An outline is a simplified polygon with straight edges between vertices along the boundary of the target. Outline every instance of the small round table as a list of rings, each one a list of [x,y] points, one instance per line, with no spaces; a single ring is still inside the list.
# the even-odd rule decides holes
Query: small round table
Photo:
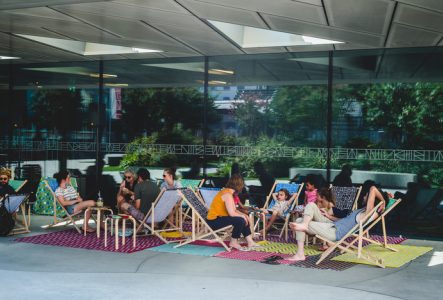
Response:
[[[136,246],[136,220],[131,216],[123,214],[118,214],[120,215],[112,215],[107,218],[105,222],[105,236],[104,243],[106,248],[107,246],[107,231],[108,233],[107,227],[108,221],[109,219],[111,223],[110,227],[111,231],[111,237],[114,233],[115,239],[115,249],[118,250],[119,248],[119,233],[118,235],[119,229],[119,221],[122,220],[122,246],[125,245],[126,231],[126,220],[131,221],[133,225],[133,234],[132,232],[133,248],[137,247]],[[114,225],[114,219],[115,221],[115,228]]]
[[[96,211],[96,216],[97,216],[96,220],[97,234],[97,238],[100,238],[100,230],[101,214],[106,211],[111,212],[109,213],[113,214],[113,212],[111,208],[107,207],[99,206],[101,207],[95,206],[93,207],[89,207],[85,210],[84,215],[85,221],[87,212],[92,211]],[[86,236],[86,227],[87,225],[84,220],[83,228],[84,230],[84,236]]]

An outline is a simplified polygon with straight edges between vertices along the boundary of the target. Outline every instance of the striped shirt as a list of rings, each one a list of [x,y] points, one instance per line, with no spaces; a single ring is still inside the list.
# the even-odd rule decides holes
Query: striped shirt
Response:
[[[78,196],[77,192],[72,186],[68,185],[65,188],[59,187],[56,189],[55,194],[58,197],[62,196],[65,199],[63,200],[69,201],[77,199]]]

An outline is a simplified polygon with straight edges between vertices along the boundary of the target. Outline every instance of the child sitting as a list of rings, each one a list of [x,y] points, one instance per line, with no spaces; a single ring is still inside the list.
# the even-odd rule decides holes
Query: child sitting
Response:
[[[269,230],[277,218],[280,217],[285,218],[285,213],[288,209],[295,198],[296,194],[295,192],[292,197],[287,189],[280,189],[277,193],[273,193],[272,196],[274,201],[274,205],[268,209],[262,209],[262,219],[266,218],[266,214],[273,213],[266,225],[265,232]]]
[[[297,217],[302,214],[306,205],[310,203],[316,203],[317,199],[317,180],[315,175],[313,174],[309,174],[306,176],[305,183],[305,194],[304,201],[302,205],[297,205],[294,209],[294,213],[296,213],[296,217]]]

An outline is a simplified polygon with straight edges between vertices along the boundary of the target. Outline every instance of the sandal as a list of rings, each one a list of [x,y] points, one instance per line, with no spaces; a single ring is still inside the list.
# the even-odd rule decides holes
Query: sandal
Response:
[[[250,250],[254,250],[261,249],[264,247],[261,245],[254,245],[247,248]]]
[[[249,248],[241,246],[242,247],[237,248],[235,247],[231,247],[231,249],[235,249],[239,251],[245,252],[249,251]]]

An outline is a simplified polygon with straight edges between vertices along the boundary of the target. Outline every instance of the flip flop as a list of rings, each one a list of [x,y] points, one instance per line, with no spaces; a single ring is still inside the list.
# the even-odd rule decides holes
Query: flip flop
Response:
[[[231,247],[231,249],[235,249],[239,251],[245,252],[249,251],[249,248],[245,247],[241,246],[243,247],[237,248]]]
[[[255,250],[265,248],[263,246],[259,245],[254,245],[250,247],[247,248],[250,250]]]

